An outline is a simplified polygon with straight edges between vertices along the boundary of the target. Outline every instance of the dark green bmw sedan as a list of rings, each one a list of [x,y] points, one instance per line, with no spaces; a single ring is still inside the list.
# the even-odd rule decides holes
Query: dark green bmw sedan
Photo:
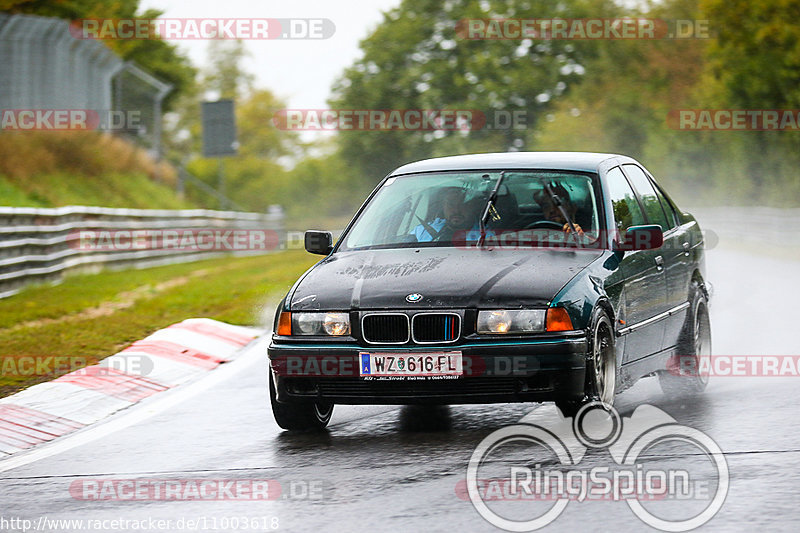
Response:
[[[326,256],[296,282],[277,309],[270,349],[270,398],[277,423],[285,429],[318,429],[328,424],[334,404],[438,404],[554,401],[568,415],[590,400],[613,404],[615,395],[645,376],[657,374],[665,392],[700,391],[707,385],[703,376],[670,371],[676,356],[698,359],[711,353],[703,236],[693,216],[680,210],[639,161],[614,154],[521,152],[468,155],[432,159],[401,166],[382,180],[357,213],[334,246],[331,232],[309,230],[304,238],[307,251]]]

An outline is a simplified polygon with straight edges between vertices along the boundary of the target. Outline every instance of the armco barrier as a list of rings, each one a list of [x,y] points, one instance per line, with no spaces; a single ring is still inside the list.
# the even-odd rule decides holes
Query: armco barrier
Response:
[[[58,281],[68,271],[98,270],[105,268],[141,267],[192,261],[232,253],[236,255],[252,255],[269,251],[256,249],[228,252],[213,248],[209,250],[163,248],[128,250],[91,249],[77,245],[80,231],[123,230],[264,230],[275,231],[279,239],[283,239],[283,215],[279,210],[264,214],[228,211],[198,210],[165,210],[121,209],[97,207],[69,206],[58,208],[22,208],[0,207],[0,298],[12,295],[31,282]]]
[[[800,226],[800,208],[779,208],[758,206],[746,207],[726,207],[707,207],[685,208],[695,216],[703,230],[710,232],[714,232],[719,239],[728,242],[743,242],[782,247],[800,247],[800,232],[794,230]]]
[[[229,211],[195,210],[153,210],[71,206],[59,208],[22,208],[0,207],[0,298],[14,294],[30,282],[59,281],[65,272],[109,268],[141,267],[197,260],[225,254],[217,249],[208,251],[163,249],[129,250],[83,249],[74,242],[81,230],[104,230],[231,229],[274,230],[282,243],[286,237],[280,210],[265,214]],[[686,209],[696,216],[703,229],[728,242],[747,242],[786,247],[800,247],[800,234],[792,229],[800,226],[800,210],[763,207],[701,207]],[[264,253],[258,250],[232,252],[237,255]]]

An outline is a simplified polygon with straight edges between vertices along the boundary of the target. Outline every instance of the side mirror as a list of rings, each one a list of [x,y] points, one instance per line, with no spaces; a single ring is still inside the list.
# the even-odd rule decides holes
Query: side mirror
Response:
[[[329,255],[333,248],[333,244],[332,233],[328,231],[312,230],[307,230],[304,235],[304,242],[305,250],[310,253],[324,255]]]
[[[632,226],[628,228],[624,235],[622,243],[617,243],[615,249],[621,251],[647,250],[660,248],[663,244],[663,231],[660,225],[642,225],[640,226]]]

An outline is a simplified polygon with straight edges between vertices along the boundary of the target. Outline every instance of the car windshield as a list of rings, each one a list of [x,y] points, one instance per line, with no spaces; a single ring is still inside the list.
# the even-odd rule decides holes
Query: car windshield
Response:
[[[477,246],[480,238],[480,219],[486,209],[489,198],[500,176],[500,171],[482,172],[471,171],[407,175],[389,178],[373,197],[343,239],[340,250],[434,246]],[[486,246],[511,243],[515,246],[581,246],[598,241],[599,223],[596,175],[564,171],[506,171],[486,223]],[[579,236],[573,236],[568,220],[572,222]],[[551,200],[554,193],[561,202]]]

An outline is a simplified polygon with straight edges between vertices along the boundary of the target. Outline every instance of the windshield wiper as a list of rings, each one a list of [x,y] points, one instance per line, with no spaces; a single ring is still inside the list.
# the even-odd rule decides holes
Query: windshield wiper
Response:
[[[574,236],[576,244],[580,247],[581,243],[574,222],[565,208],[561,199],[553,190],[551,186],[547,181],[543,181],[543,186],[553,203],[559,210],[562,215],[567,222],[568,225],[571,230],[571,234]]]
[[[490,215],[494,212],[493,220],[497,220],[500,218],[494,206],[498,195],[498,192],[505,176],[505,171],[502,171],[499,176],[492,192],[489,197],[485,208],[479,222],[480,224],[480,238],[478,243],[478,247],[482,247],[485,241],[486,233],[486,223]]]

